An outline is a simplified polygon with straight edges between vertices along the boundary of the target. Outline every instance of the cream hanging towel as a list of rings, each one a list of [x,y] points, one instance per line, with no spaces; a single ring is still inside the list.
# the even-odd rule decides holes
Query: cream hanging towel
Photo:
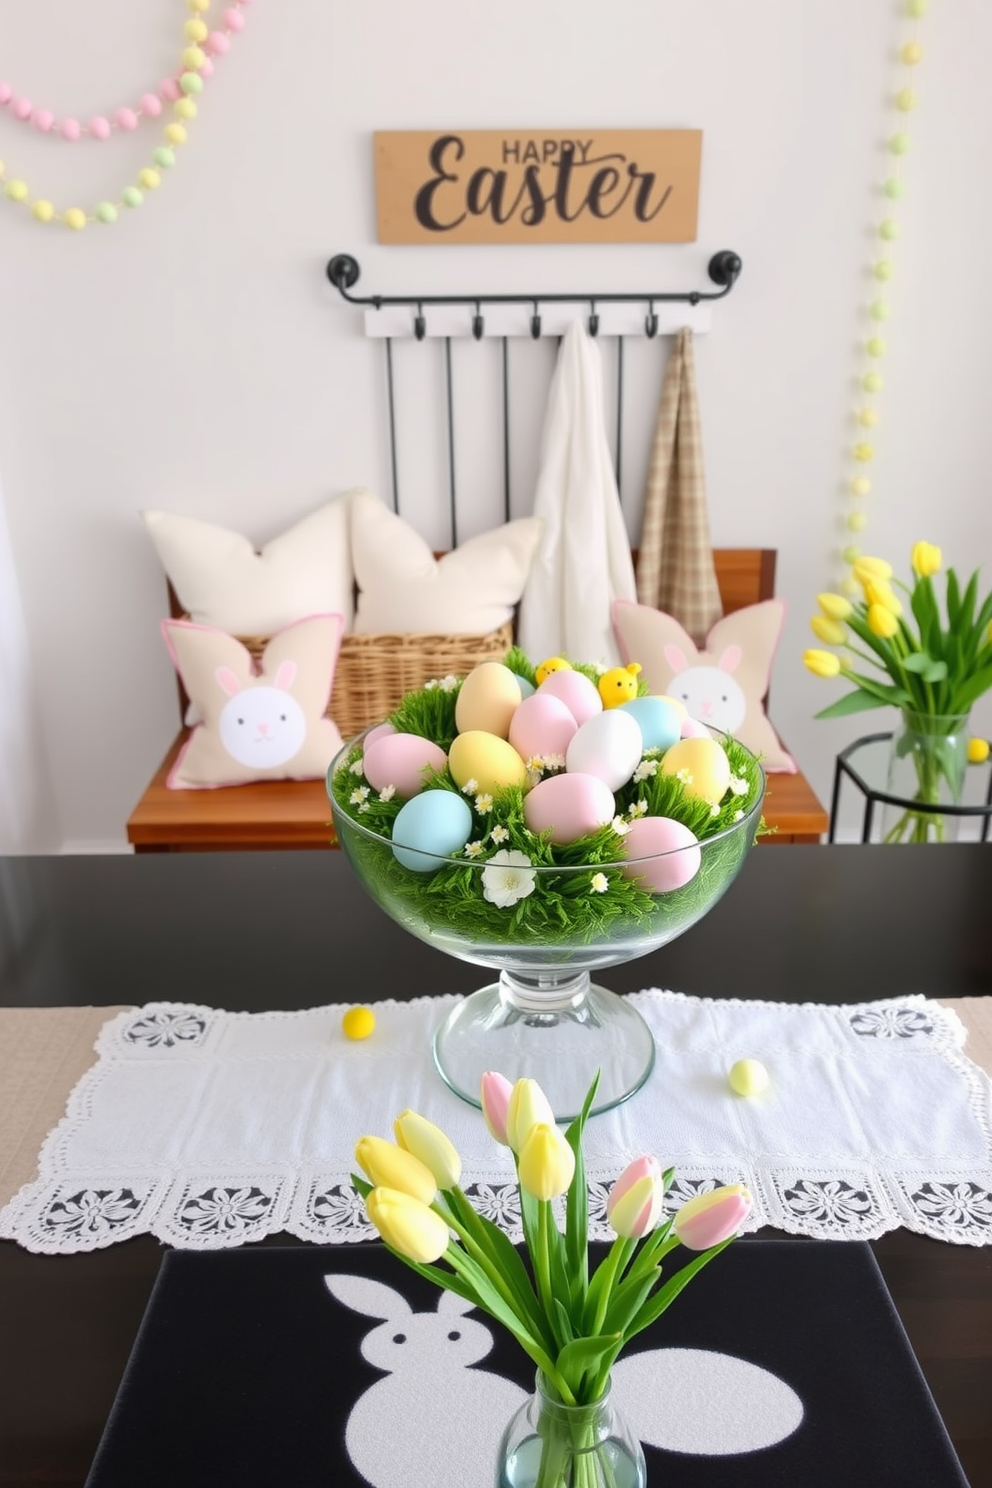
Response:
[[[673,615],[700,646],[722,610],[708,525],[701,429],[695,375],[692,331],[686,327],[679,331],[665,372],[649,467],[636,581],[638,600]]]
[[[544,534],[520,604],[519,643],[535,664],[554,654],[611,666],[621,661],[611,622],[612,601],[637,597],[630,545],[606,437],[600,351],[580,320],[575,320],[563,339],[550,389],[542,437],[540,466],[533,512],[544,520]]]

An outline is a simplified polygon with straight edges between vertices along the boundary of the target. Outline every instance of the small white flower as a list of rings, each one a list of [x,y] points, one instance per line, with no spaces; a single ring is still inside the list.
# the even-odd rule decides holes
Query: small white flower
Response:
[[[370,808],[368,802],[363,802],[358,808],[359,814],[366,813]]]
[[[640,782],[657,775],[658,767],[657,761],[645,758],[637,766],[632,777],[634,782]]]
[[[481,813],[487,813],[492,809],[493,803],[493,798],[491,794],[485,792],[476,796],[475,801],[476,810]]]
[[[565,768],[565,756],[560,753],[553,753],[544,756],[544,767],[548,770],[561,770]]]
[[[434,690],[439,687],[439,683],[435,678],[427,681],[424,685],[424,690]]]
[[[349,797],[350,804],[360,805],[361,803],[365,802],[370,793],[370,788],[365,786],[355,788],[352,792]]]
[[[544,758],[539,755],[533,755],[525,763],[525,767],[528,772],[539,774],[543,771],[545,764]]]
[[[458,679],[454,676],[449,674],[442,679],[438,685],[446,693],[452,692],[458,685]]]
[[[647,814],[648,806],[646,800],[642,799],[629,807],[629,814],[632,820],[637,817],[641,817]]]
[[[490,834],[491,839],[494,843],[499,844],[508,840],[510,834],[504,826],[500,825],[496,825],[492,830]]]
[[[479,788],[478,781],[474,778],[469,778],[462,788],[462,793],[469,795],[475,795]]]
[[[379,792],[379,800],[383,802],[387,802],[391,800],[396,793],[396,788],[394,784],[389,784]]]
[[[646,758],[654,758],[660,756],[662,750],[657,746],[649,746],[643,749],[643,756]]]
[[[590,888],[592,892],[601,893],[606,892],[609,886],[607,877],[603,872],[598,872],[592,876]]]
[[[352,762],[349,768],[350,772],[355,775],[362,775],[364,772],[364,761],[361,757]]]
[[[684,767],[676,772],[676,777],[683,785],[688,786],[693,783],[693,775]]]
[[[732,821],[737,822],[743,819],[745,813],[742,809],[738,809],[734,814]]]
[[[613,819],[611,825],[614,832],[619,836],[623,837],[629,832],[630,828],[629,824],[625,822],[622,816],[616,815]]]
[[[748,783],[746,779],[732,775],[730,776],[729,788],[732,794],[736,796],[743,796],[747,794],[748,790]]]
[[[467,843],[464,849],[465,855],[471,858],[476,858],[482,853],[483,845],[481,841],[478,840]]]
[[[510,907],[533,891],[536,881],[536,871],[530,866],[531,860],[522,852],[504,849],[494,854],[482,872],[483,894],[486,900],[501,908]]]
[[[541,772],[528,770],[525,777],[525,785],[528,790],[532,789],[541,782],[543,776]]]
[[[716,818],[720,813],[720,805],[715,803],[711,805],[710,812],[711,817]]]

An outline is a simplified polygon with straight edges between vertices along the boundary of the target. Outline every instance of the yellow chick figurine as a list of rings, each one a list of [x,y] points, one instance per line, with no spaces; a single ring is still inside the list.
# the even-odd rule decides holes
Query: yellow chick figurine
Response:
[[[554,672],[573,669],[571,665],[567,660],[556,656],[548,659],[541,663],[535,670],[535,676],[538,687]]]
[[[638,693],[637,677],[642,669],[639,663],[631,663],[626,666],[613,668],[607,671],[599,678],[598,689],[605,709],[611,709],[637,697]]]

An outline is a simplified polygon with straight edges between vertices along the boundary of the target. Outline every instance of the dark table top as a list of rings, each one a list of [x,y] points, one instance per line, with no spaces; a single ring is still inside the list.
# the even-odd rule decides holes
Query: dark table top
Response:
[[[490,979],[491,974],[438,953],[389,921],[366,897],[341,853],[283,852],[0,859],[0,1005],[41,1007],[192,999],[232,1010],[294,1009],[328,1002],[468,991]],[[959,844],[936,847],[766,846],[753,851],[727,895],[702,922],[666,948],[596,976],[621,993],[653,985],[699,994],[788,1001],[851,1002],[915,992],[944,997],[992,995],[992,855],[985,845]],[[0,1488],[31,1483],[82,1484],[115,1392],[161,1257],[159,1242],[144,1236],[92,1254],[58,1257],[36,1255],[0,1241]],[[900,1229],[872,1245],[973,1488],[992,1488],[992,1249],[945,1245]]]

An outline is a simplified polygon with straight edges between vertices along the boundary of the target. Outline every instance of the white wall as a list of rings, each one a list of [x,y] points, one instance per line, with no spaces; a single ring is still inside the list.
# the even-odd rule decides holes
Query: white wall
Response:
[[[742,254],[745,272],[697,349],[713,536],[718,545],[775,545],[790,618],[773,679],[773,717],[823,796],[829,791],[833,754],[860,726],[811,718],[837,690],[808,676],[799,663],[816,591],[836,581],[858,341],[873,286],[869,276],[898,43],[908,32],[896,3],[699,0],[506,0],[496,8],[433,0],[343,6],[339,0],[254,0],[244,33],[210,85],[180,162],[155,199],[114,226],[70,235],[0,201],[0,277],[5,335],[0,355],[0,446],[7,514],[62,839],[94,846],[124,839],[124,821],[176,728],[175,690],[157,629],[165,588],[137,512],[165,506],[238,527],[261,541],[350,483],[389,490],[381,352],[322,276],[327,257],[344,249],[360,258],[365,292],[702,285],[710,253],[727,246]],[[991,280],[983,264],[992,211],[984,185],[992,103],[986,79],[992,12],[985,0],[956,0],[927,16],[899,242],[870,531],[862,545],[901,561],[919,535],[941,543],[961,569],[992,557],[988,497]],[[375,245],[371,138],[373,128],[578,126],[699,126],[705,131],[699,241],[687,247],[388,248]],[[171,65],[185,9],[177,0],[88,0],[84,7],[34,0],[3,9],[4,65],[14,86],[57,111],[87,115],[141,92]],[[0,115],[0,157],[62,206],[111,196],[147,160],[146,132],[98,145],[58,146]],[[439,427],[404,424],[409,515],[435,543],[448,540]],[[540,409],[520,411],[521,461],[536,437]],[[636,527],[638,454],[630,447],[625,499]],[[649,405],[662,367],[636,364]],[[477,524],[490,525],[488,485]]]

